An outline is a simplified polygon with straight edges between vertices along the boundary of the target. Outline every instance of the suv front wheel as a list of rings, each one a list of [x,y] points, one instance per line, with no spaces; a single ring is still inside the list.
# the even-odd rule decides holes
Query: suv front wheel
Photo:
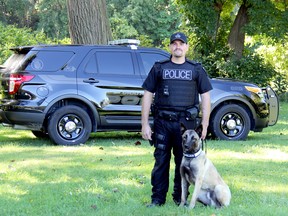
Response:
[[[251,124],[250,118],[248,113],[246,109],[239,105],[235,104],[228,104],[219,108],[211,118],[211,122],[210,126],[212,127],[212,134],[214,137],[218,137],[219,139],[228,140],[245,140],[247,137],[250,130]]]
[[[92,129],[91,120],[87,112],[83,109],[78,106],[72,105],[67,105],[59,108],[49,117],[47,130],[50,138],[54,142],[59,145],[67,145],[67,146],[83,144],[88,140]]]

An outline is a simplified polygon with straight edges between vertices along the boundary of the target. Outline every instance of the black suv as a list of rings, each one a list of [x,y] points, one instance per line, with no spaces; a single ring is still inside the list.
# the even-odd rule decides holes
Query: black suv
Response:
[[[36,137],[48,137],[57,144],[66,145],[78,145],[87,141],[91,132],[116,130],[141,131],[141,101],[143,94],[142,84],[150,69],[155,61],[169,58],[170,54],[160,49],[139,47],[132,41],[127,40],[104,46],[84,45],[44,45],[12,48],[13,53],[1,67],[0,72],[0,121],[3,125],[19,129],[31,130]],[[220,79],[210,79],[214,89],[211,93],[212,105],[211,120],[209,130],[210,134],[216,138],[228,140],[242,140],[246,138],[250,130],[258,132],[264,128],[276,124],[278,117],[278,99],[275,93],[270,87],[262,88],[250,83]]]

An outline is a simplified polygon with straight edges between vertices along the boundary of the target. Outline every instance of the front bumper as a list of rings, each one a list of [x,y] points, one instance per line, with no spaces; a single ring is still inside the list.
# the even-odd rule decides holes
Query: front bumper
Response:
[[[269,109],[269,120],[268,124],[269,126],[273,126],[277,123],[279,114],[279,100],[277,95],[273,89],[269,86],[265,88],[262,88],[262,92],[263,90],[267,103],[268,101]]]

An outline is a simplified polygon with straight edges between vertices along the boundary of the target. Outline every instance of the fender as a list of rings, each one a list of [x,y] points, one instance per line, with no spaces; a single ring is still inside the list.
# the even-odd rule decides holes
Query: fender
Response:
[[[62,100],[67,100],[67,101],[71,100],[75,100],[79,101],[85,105],[90,109],[93,114],[94,118],[96,121],[95,128],[93,125],[93,131],[96,132],[97,130],[97,122],[101,122],[100,121],[99,115],[97,111],[97,107],[100,107],[98,103],[92,103],[91,101],[84,97],[76,94],[65,94],[67,95],[62,95],[56,98],[55,98],[51,101],[49,103],[45,108],[43,113],[47,114],[54,105],[58,102]]]

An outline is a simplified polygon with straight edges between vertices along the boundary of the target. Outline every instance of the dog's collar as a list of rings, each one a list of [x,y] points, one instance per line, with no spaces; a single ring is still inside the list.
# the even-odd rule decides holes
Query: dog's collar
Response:
[[[202,150],[203,149],[199,149],[196,153],[192,154],[183,153],[183,156],[187,158],[196,158],[201,154]]]

